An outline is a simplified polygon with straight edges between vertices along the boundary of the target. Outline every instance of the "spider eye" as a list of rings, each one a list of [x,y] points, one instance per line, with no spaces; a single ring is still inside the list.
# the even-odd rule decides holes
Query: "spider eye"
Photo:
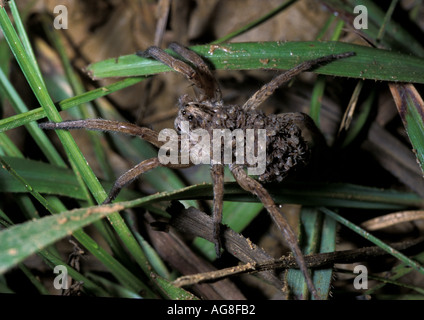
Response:
[[[190,115],[187,117],[190,122],[193,118],[193,117],[194,116]]]
[[[181,112],[184,117],[186,115],[186,111],[183,111]]]

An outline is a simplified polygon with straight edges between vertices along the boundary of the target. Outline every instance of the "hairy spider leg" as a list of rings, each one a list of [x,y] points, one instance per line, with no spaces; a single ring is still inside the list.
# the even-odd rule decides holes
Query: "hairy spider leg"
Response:
[[[193,85],[201,90],[202,95],[206,95],[205,87],[203,89],[203,81],[199,73],[195,71],[192,67],[183,61],[177,59],[172,56],[160,48],[155,46],[151,46],[144,51],[138,51],[136,54],[141,57],[149,58],[150,57],[165,64],[177,72],[185,76]]]
[[[221,91],[215,78],[206,64],[201,57],[194,52],[176,43],[171,43],[169,47],[184,58],[193,63],[197,70],[185,63],[176,59],[160,48],[154,46],[150,47],[145,51],[137,54],[144,57],[151,57],[167,65],[176,71],[182,74],[202,91],[204,96],[199,99],[210,98],[217,102],[221,103]],[[211,170],[214,198],[212,215],[214,223],[214,230],[215,248],[217,256],[220,257],[221,246],[222,248],[220,233],[220,224],[222,220],[223,200],[224,187],[223,178],[224,173],[222,165],[212,165]]]
[[[222,101],[222,93],[219,85],[216,79],[212,73],[210,69],[203,59],[193,51],[173,41],[168,47],[177,53],[184,58],[191,62],[197,69],[200,74],[200,79],[202,82],[202,88],[205,92],[206,97],[215,101]]]
[[[243,106],[243,109],[247,112],[255,109],[259,107],[267,98],[273,94],[275,90],[301,73],[309,70],[316,66],[340,59],[350,57],[356,54],[353,52],[345,52],[345,53],[329,55],[312,60],[310,60],[303,62],[289,70],[279,75],[272,80],[268,83],[264,85],[247,100]]]
[[[212,215],[213,223],[213,233],[215,244],[215,249],[217,257],[220,257],[221,253],[222,244],[221,239],[220,226],[222,219],[223,207],[224,185],[224,166],[221,164],[213,164],[211,167],[211,175],[213,183],[213,211]]]
[[[114,132],[122,133],[133,136],[137,136],[146,141],[156,146],[156,147],[160,147],[165,143],[158,140],[158,133],[155,131],[144,127],[140,127],[136,125],[131,123],[112,120],[98,119],[86,119],[84,120],[69,120],[61,122],[44,122],[39,124],[39,127],[43,129],[48,129],[52,130],[61,129],[65,130],[82,129],[97,131]]]
[[[65,121],[57,123],[53,122],[48,122],[40,123],[39,127],[43,129],[51,129],[55,130],[60,129],[66,130],[81,129],[110,132],[117,132],[139,137],[158,147],[162,146],[164,142],[158,140],[158,133],[150,129],[138,126],[130,123],[111,120],[99,119],[87,119],[85,120],[75,120]],[[111,203],[123,188],[135,180],[138,176],[159,166],[179,169],[191,167],[193,164],[162,164],[157,157],[142,161],[138,164],[120,176],[115,182],[107,197],[102,204]]]
[[[257,181],[249,176],[243,169],[242,165],[229,165],[231,171],[238,184],[245,190],[257,196],[263,204],[265,208],[282,233],[285,235],[285,239],[294,255],[296,261],[306,280],[308,288],[313,296],[316,298],[318,297],[317,293],[302,253],[297,242],[297,238],[292,229],[266,189]]]

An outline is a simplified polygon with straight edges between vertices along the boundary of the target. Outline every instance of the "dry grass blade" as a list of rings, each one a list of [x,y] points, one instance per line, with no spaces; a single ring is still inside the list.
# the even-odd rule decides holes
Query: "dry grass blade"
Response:
[[[405,211],[397,212],[389,214],[368,220],[362,223],[361,226],[369,231],[373,231],[381,229],[398,224],[404,222],[412,221],[420,219],[424,219],[424,210],[414,210],[412,211]]]
[[[293,257],[284,257],[279,259],[254,263],[247,263],[242,265],[226,268],[220,270],[198,274],[179,277],[172,283],[176,286],[181,287],[209,281],[216,281],[228,277],[238,275],[244,273],[254,273],[266,270],[297,268],[297,263]],[[319,268],[332,266],[336,263],[350,263],[364,261],[372,257],[378,257],[387,255],[387,252],[377,246],[358,249],[339,251],[327,253],[322,253],[305,256],[305,260],[307,264],[308,268]],[[391,245],[394,249],[402,251],[413,247],[421,243],[424,239],[422,237],[417,239],[400,243],[396,243]]]

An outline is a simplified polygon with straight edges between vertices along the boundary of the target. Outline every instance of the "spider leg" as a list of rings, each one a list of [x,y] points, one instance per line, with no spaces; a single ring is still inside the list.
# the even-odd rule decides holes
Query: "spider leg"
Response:
[[[215,248],[217,257],[220,257],[220,250],[222,247],[220,229],[220,224],[222,220],[223,203],[224,187],[224,166],[221,164],[214,164],[211,168],[211,173],[213,184],[213,192],[214,196],[213,205],[213,216],[212,214],[214,230],[213,231],[213,235],[215,242]]]
[[[162,166],[170,168],[186,168],[191,166],[193,164],[186,164],[188,165],[180,164],[170,164],[164,165],[160,163],[159,159],[156,156],[155,158],[151,158],[143,161],[121,175],[115,182],[107,197],[102,204],[107,204],[112,202],[116,197],[119,194],[120,190],[135,180],[140,175],[157,167]]]
[[[111,132],[117,132],[139,137],[156,146],[156,147],[160,147],[165,143],[158,140],[158,133],[153,130],[144,127],[140,127],[134,124],[123,122],[111,120],[99,119],[88,119],[84,120],[75,120],[59,122],[58,123],[52,122],[44,122],[39,124],[39,127],[43,129],[54,129],[52,130],[61,129],[67,130],[76,129],[83,129],[100,131]]]
[[[290,247],[290,248],[293,253],[298,265],[304,276],[309,290],[314,297],[317,297],[317,293],[308,270],[302,253],[298,245],[296,236],[285,218],[280,211],[267,191],[259,182],[252,178],[244,171],[242,166],[229,164],[229,166],[232,173],[237,182],[243,189],[252,193],[258,197],[261,201],[273,220],[284,235],[286,240]]]
[[[177,53],[181,56],[189,61],[195,66],[197,67],[200,74],[200,79],[202,82],[202,87],[205,92],[206,96],[215,100],[216,101],[222,101],[222,93],[218,83],[215,78],[208,66],[202,58],[197,54],[193,51],[173,41],[168,47]]]
[[[294,77],[299,74],[321,64],[328,63],[335,60],[344,58],[349,57],[356,54],[353,52],[345,52],[347,53],[335,54],[326,56],[316,59],[303,62],[291,69],[279,75],[268,83],[264,85],[254,94],[247,100],[243,106],[243,110],[248,111],[253,110],[260,106],[269,96],[273,94],[276,89],[285,83],[289,81]]]
[[[199,72],[194,69],[188,64],[185,62],[175,58],[160,48],[155,46],[151,46],[144,51],[138,51],[136,54],[142,57],[151,57],[167,65],[174,70],[182,74],[201,91],[202,99],[207,98],[212,99],[220,97],[220,90],[217,86],[215,79],[205,63],[197,54],[175,43],[171,45],[171,49],[172,49],[197,66],[200,70]]]
[[[43,129],[61,129],[65,130],[78,129],[84,129],[111,132],[117,132],[139,137],[154,145],[159,148],[165,143],[158,140],[158,134],[157,132],[147,128],[138,126],[130,123],[111,120],[97,119],[87,119],[85,120],[77,120],[65,121],[57,123],[53,122],[48,122],[40,123],[39,127]],[[142,174],[159,166],[174,168],[186,168],[192,166],[192,163],[186,164],[181,164],[180,155],[177,164],[161,164],[158,158],[153,158],[145,160],[141,162],[123,174],[117,179],[107,197],[102,204],[111,203],[116,197],[122,188],[129,184]]]
[[[198,73],[189,65],[183,61],[177,59],[172,56],[160,48],[155,46],[151,46],[144,51],[139,51],[135,54],[142,57],[151,57],[169,66],[169,67],[185,76],[185,77],[197,87],[202,90],[203,90],[202,86],[202,82]]]

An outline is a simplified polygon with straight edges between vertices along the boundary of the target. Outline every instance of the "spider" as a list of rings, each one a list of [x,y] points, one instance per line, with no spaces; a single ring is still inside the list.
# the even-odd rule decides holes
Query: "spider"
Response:
[[[304,113],[290,113],[266,115],[257,108],[280,86],[302,72],[335,60],[352,56],[353,52],[330,55],[313,60],[306,61],[279,75],[263,86],[246,101],[243,106],[224,104],[221,91],[217,81],[205,61],[193,51],[177,43],[171,43],[169,47],[185,60],[175,58],[160,48],[153,46],[144,51],[140,51],[136,54],[145,58],[153,58],[165,64],[188,79],[198,90],[196,97],[180,96],[178,103],[178,113],[174,123],[180,138],[183,122],[188,123],[190,131],[199,128],[211,132],[215,129],[240,129],[244,132],[248,129],[266,129],[266,146],[258,146],[261,152],[266,152],[266,162],[265,171],[256,180],[243,170],[251,165],[247,163],[230,162],[228,166],[237,183],[245,190],[258,197],[284,236],[305,278],[309,291],[317,298],[317,294],[295,235],[286,219],[266,189],[259,181],[268,182],[274,180],[281,181],[291,172],[307,164],[312,151],[302,136],[301,124],[318,131],[312,119]],[[159,134],[151,129],[124,122],[100,119],[88,119],[55,123],[51,122],[40,123],[42,129],[83,129],[122,133],[140,137],[160,149],[165,143],[159,140]],[[222,218],[224,187],[224,161],[210,161],[213,186],[213,204],[212,215],[214,223],[214,234],[216,254],[219,258],[222,246],[220,234],[220,225]],[[174,163],[162,164],[158,156],[141,162],[120,176],[116,181],[103,204],[112,202],[121,189],[133,181],[142,174],[159,166],[174,168],[186,168],[194,165],[191,160],[188,164]],[[189,148],[193,147],[192,140]]]

